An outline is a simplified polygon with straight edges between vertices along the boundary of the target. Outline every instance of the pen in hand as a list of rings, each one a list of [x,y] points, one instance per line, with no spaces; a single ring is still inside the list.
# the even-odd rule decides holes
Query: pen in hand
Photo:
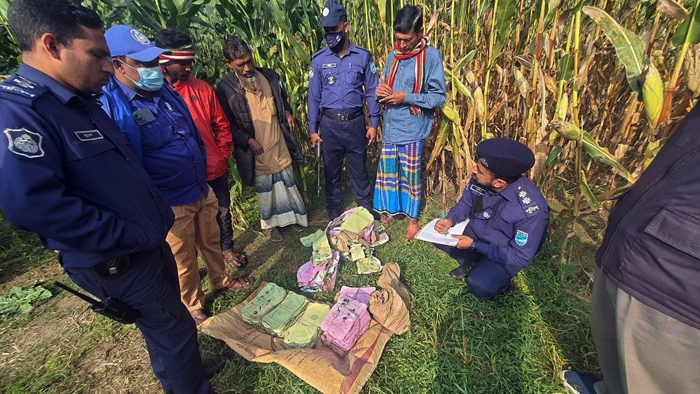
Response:
[[[442,221],[444,221],[446,217],[445,211],[444,208],[441,212]],[[448,229],[446,229],[443,231],[443,235],[447,235],[448,231]]]

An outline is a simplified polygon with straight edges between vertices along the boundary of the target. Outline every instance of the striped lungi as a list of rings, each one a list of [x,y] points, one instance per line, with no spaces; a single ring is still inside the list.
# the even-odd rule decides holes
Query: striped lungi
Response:
[[[381,155],[378,166],[374,197],[374,210],[392,215],[405,214],[411,218],[417,218],[420,208],[422,192],[421,185],[421,156],[424,143],[422,140],[404,145],[383,144]]]
[[[255,189],[260,210],[261,224],[261,229],[269,229],[275,227],[284,227],[289,225],[296,224],[306,227],[308,224],[306,208],[295,182],[293,167],[290,165],[281,171],[270,175],[259,175],[255,177]]]

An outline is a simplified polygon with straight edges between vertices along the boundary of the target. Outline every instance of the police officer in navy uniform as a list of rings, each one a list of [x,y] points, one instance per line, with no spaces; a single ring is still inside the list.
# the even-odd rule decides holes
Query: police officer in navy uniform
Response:
[[[210,393],[212,388],[205,376],[198,345],[195,324],[180,299],[176,266],[165,237],[173,222],[173,213],[134,154],[125,137],[97,103],[92,94],[99,92],[113,70],[101,20],[95,12],[68,0],[15,0],[9,7],[8,20],[22,53],[23,61],[17,73],[0,85],[0,206],[13,226],[38,233],[47,248],[59,251],[59,260],[73,282],[100,299],[110,297],[137,311],[136,325],[141,330],[150,354],[154,372],[168,393]]]
[[[378,218],[372,206],[371,187],[365,163],[367,158],[367,146],[375,141],[380,114],[380,106],[375,99],[375,93],[378,82],[375,66],[370,52],[350,42],[348,38],[349,28],[345,9],[335,1],[329,0],[322,11],[322,26],[326,34],[327,47],[314,54],[309,75],[309,128],[313,146],[322,141],[322,152],[325,169],[326,196],[329,218],[333,219],[342,213],[342,202],[341,175],[343,159],[347,158],[347,166],[351,178],[353,194],[358,205],[366,208]],[[366,128],[362,98],[366,99],[369,110],[370,128]]]
[[[472,170],[472,178],[459,201],[449,212],[446,217],[435,224],[435,231],[446,232],[455,224],[470,219],[463,235],[454,235],[458,240],[456,247],[435,245],[445,251],[461,265],[449,274],[459,280],[465,278],[470,292],[480,298],[487,299],[509,290],[511,280],[519,271],[529,265],[542,246],[546,237],[549,219],[549,210],[546,200],[537,187],[522,174],[530,170],[535,162],[534,154],[524,145],[511,139],[498,138],[484,141],[477,146],[477,163]]]

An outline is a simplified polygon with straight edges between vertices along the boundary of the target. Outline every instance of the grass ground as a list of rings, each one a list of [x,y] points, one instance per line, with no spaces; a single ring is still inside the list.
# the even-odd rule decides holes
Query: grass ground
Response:
[[[389,225],[390,242],[377,249],[377,256],[384,262],[397,262],[402,268],[402,279],[416,296],[411,312],[411,330],[403,335],[392,337],[375,372],[364,389],[363,393],[564,393],[557,374],[565,366],[596,373],[597,363],[589,327],[590,287],[593,270],[593,247],[571,240],[574,250],[565,265],[559,262],[561,231],[555,231],[534,263],[517,277],[510,292],[491,301],[481,301],[468,293],[464,283],[449,279],[448,272],[457,265],[445,255],[424,242],[407,243],[403,239],[404,221]],[[26,314],[0,320],[0,393],[158,393],[160,387],[151,372],[144,343],[135,327],[121,325],[87,311],[85,305],[52,284],[56,281],[68,282],[55,261],[55,255],[42,249],[37,237],[8,229],[5,222],[0,224],[0,253],[0,294],[6,294],[13,285],[27,286],[37,280],[56,295]],[[236,245],[248,254],[251,266],[233,275],[252,274],[259,280],[273,281],[288,289],[296,289],[295,276],[297,268],[309,259],[310,253],[297,239],[325,226],[326,214],[323,201],[311,195],[310,226],[304,233],[284,231],[282,243],[269,243],[267,234],[253,228],[237,234]],[[219,393],[314,393],[314,389],[277,364],[252,364],[236,354],[212,381]],[[240,291],[209,297],[206,308],[213,314],[226,310],[243,300],[251,291]],[[377,284],[378,274],[359,276],[353,263],[345,263],[342,267],[337,286]],[[204,356],[230,350],[220,341],[201,334],[200,342]],[[422,224],[439,215],[439,203],[429,197],[421,219]],[[333,295],[314,295],[320,299],[331,300]],[[561,220],[553,213],[553,223]]]

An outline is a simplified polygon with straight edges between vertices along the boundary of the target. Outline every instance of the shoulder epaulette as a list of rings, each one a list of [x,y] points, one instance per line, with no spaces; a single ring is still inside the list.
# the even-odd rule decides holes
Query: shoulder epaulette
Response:
[[[16,74],[11,77],[0,84],[0,93],[2,98],[25,104],[30,105],[37,99],[48,91],[48,89],[42,86],[38,85],[26,78]]]
[[[538,202],[531,196],[529,194],[526,189],[521,186],[518,186],[517,193],[517,197],[522,209],[527,217],[531,217],[543,211],[541,207],[540,207]]]

